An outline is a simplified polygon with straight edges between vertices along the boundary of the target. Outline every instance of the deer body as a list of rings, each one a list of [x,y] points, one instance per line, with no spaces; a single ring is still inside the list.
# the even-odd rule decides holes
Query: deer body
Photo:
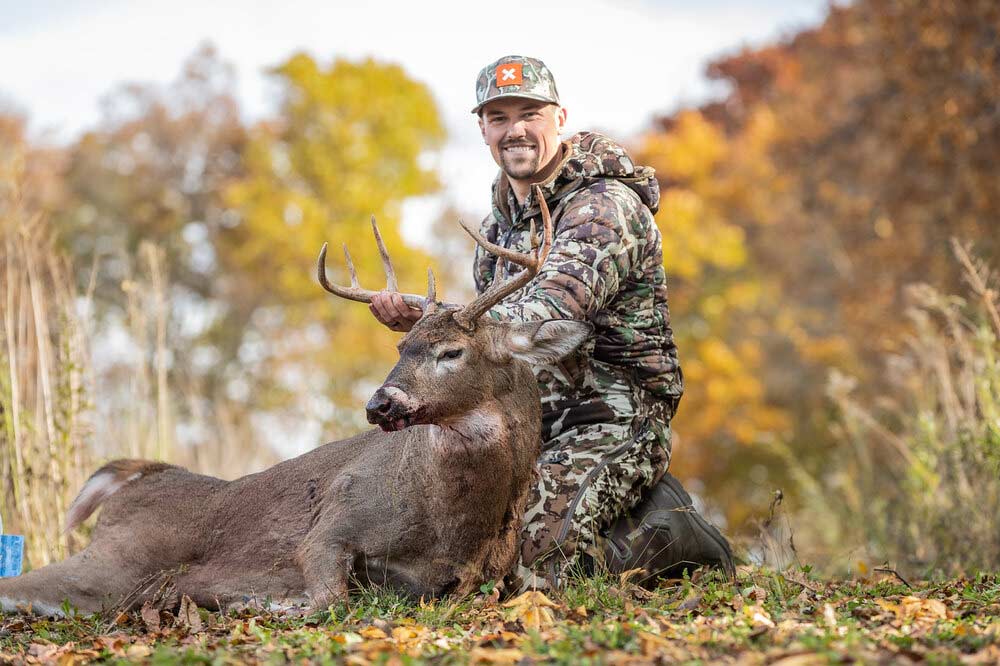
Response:
[[[533,376],[526,365],[518,362],[507,369],[506,391],[470,413],[442,425],[417,425],[394,432],[373,431],[332,443],[261,472],[228,482],[175,467],[141,461],[117,461],[95,474],[88,484],[109,482],[108,475],[141,477],[128,481],[105,501],[89,547],[67,560],[0,583],[0,601],[6,611],[31,604],[37,612],[56,613],[64,599],[83,611],[94,612],[113,605],[160,572],[172,572],[176,595],[186,594],[201,606],[213,608],[254,599],[290,603],[308,601],[321,607],[346,595],[352,572],[361,580],[388,585],[415,595],[466,594],[485,580],[501,578],[514,563],[520,521],[539,448],[539,402]]]
[[[415,595],[468,594],[486,580],[502,578],[515,564],[521,521],[540,446],[540,400],[530,362],[552,362],[574,349],[591,332],[588,324],[559,320],[516,324],[479,320],[491,303],[523,285],[537,272],[551,244],[551,223],[543,205],[544,242],[534,258],[479,243],[528,268],[460,309],[443,307],[434,300],[433,277],[427,298],[405,295],[424,308],[424,315],[399,344],[400,360],[367,405],[368,420],[382,428],[324,446],[262,472],[228,482],[161,463],[136,460],[116,460],[97,471],[86,484],[67,515],[70,530],[104,503],[89,547],[66,560],[11,579],[0,579],[0,607],[6,611],[29,606],[38,613],[58,614],[63,600],[86,612],[137,605],[155,597],[170,605],[186,594],[201,606],[215,608],[248,601],[309,602],[317,609],[347,597],[354,575],[362,582],[385,584]],[[331,286],[325,278],[325,245],[320,257],[320,283],[329,290],[356,301],[370,298],[352,275],[352,288]],[[376,227],[375,232],[391,286],[396,281]]]

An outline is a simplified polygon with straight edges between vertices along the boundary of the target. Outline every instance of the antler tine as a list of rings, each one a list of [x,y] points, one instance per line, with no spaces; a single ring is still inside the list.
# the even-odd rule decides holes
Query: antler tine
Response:
[[[536,185],[536,195],[539,203],[543,224],[542,241],[541,246],[537,246],[533,255],[515,252],[487,242],[480,243],[483,249],[525,267],[522,271],[516,275],[493,285],[454,316],[459,325],[468,330],[474,328],[476,322],[487,310],[507,296],[519,290],[534,278],[541,268],[551,249],[553,231],[551,219],[547,205],[540,189]],[[462,223],[463,228],[479,243],[481,238],[478,233],[474,233]],[[535,247],[533,222],[531,226],[533,248]]]
[[[398,292],[398,284],[395,273],[381,235],[376,223],[376,219],[374,215],[371,216],[371,224],[386,276],[387,280],[386,290]]]
[[[349,270],[351,281],[351,287],[355,289],[359,289],[360,285],[356,271],[352,261],[352,259],[347,246],[345,242],[342,247],[345,258],[345,262]]]
[[[324,243],[319,254],[317,265],[317,275],[319,282],[323,288],[329,292],[341,297],[356,301],[370,303],[372,293],[357,287],[356,278],[353,277],[354,270],[348,258],[348,262],[352,275],[352,287],[345,287],[329,282],[326,273],[326,255],[328,247],[328,243]]]
[[[551,246],[553,232],[553,228],[550,213],[542,191],[540,186],[536,185],[534,187],[536,195],[536,199],[539,203],[543,224],[543,246],[548,248],[545,252],[545,257],[539,256],[540,262],[544,261]]]
[[[459,224],[473,239],[476,243],[492,254],[499,257],[521,266],[526,266],[533,262],[531,255],[523,253],[496,245],[485,239],[479,232],[472,228],[463,220],[459,218]]]
[[[328,248],[328,243],[324,243],[319,254],[317,265],[317,273],[318,281],[324,289],[333,294],[347,299],[359,302],[370,303],[373,296],[379,292],[361,288],[359,282],[356,270],[346,244],[342,245],[351,280],[351,287],[346,287],[332,283],[328,279],[326,273],[326,255]],[[372,223],[377,243],[387,277],[387,289],[400,294],[404,303],[410,306],[426,311],[429,303],[433,303],[435,298],[435,287],[433,275],[429,272],[428,297],[399,292],[395,275],[388,254],[377,227],[373,215]]]
[[[436,284],[434,275],[432,269],[428,266],[427,273],[428,288],[427,297],[427,302],[428,304],[436,302]]]

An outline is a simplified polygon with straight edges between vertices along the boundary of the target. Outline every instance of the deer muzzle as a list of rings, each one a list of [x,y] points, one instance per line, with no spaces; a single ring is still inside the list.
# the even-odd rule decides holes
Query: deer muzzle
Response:
[[[386,432],[401,430],[407,427],[421,423],[421,407],[406,392],[397,386],[383,385],[375,393],[366,405],[366,411],[368,422],[379,427]]]

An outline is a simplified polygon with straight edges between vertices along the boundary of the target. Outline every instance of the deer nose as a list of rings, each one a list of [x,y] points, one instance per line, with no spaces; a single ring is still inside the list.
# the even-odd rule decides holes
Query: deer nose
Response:
[[[379,388],[373,396],[368,402],[366,406],[366,411],[370,424],[375,417],[384,416],[389,412],[392,406],[392,400],[383,388]]]

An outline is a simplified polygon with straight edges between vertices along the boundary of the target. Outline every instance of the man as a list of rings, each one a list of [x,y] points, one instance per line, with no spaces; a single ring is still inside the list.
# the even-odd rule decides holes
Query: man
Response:
[[[532,186],[539,186],[552,213],[554,235],[551,253],[535,280],[488,312],[497,320],[522,321],[562,317],[592,322],[594,333],[575,355],[557,365],[535,367],[543,404],[543,451],[538,463],[539,479],[526,513],[519,573],[523,586],[558,585],[574,565],[583,570],[602,565],[615,572],[641,567],[654,574],[677,575],[684,566],[707,564],[734,571],[727,540],[692,509],[690,497],[667,471],[671,447],[670,423],[684,388],[669,320],[660,233],[653,219],[660,195],[652,168],[634,166],[624,149],[598,133],[579,133],[567,141],[559,141],[566,119],[552,75],[541,60],[510,55],[483,68],[478,79],[476,112],[484,141],[501,170],[493,186],[493,208],[480,229],[486,240],[521,251],[531,250],[530,221],[540,230],[540,209]],[[399,296],[386,293],[372,300],[372,313],[392,330],[407,331],[421,314],[403,304]],[[475,287],[480,293],[514,267],[477,247],[474,268]]]

